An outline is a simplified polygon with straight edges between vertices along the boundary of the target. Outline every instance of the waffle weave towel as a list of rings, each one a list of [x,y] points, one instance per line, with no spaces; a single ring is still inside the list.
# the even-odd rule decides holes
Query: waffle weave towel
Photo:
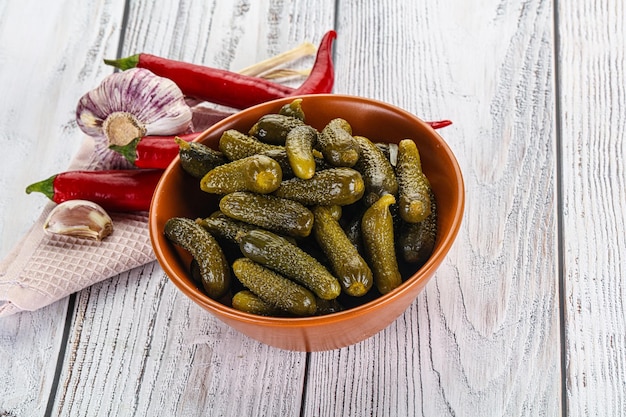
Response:
[[[49,202],[30,230],[0,264],[0,317],[24,311],[32,311],[48,305],[93,284],[149,262],[155,259],[148,232],[148,213],[110,213],[115,231],[101,242],[67,236],[49,235],[43,232],[43,224],[48,214],[56,204]],[[70,165],[69,170],[86,169],[98,169],[98,162],[94,156],[92,139],[87,137]]]

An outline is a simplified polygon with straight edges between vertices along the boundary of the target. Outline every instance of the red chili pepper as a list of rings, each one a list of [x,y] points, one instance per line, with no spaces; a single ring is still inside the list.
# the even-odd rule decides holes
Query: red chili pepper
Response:
[[[175,139],[177,137],[189,142],[199,136],[202,132],[195,132],[189,134],[174,136],[146,136],[137,138],[125,145],[111,145],[109,148],[121,154],[127,160],[135,166],[139,168],[165,169],[179,153],[179,146]]]
[[[162,174],[162,170],[112,170],[90,171],[82,170],[59,173],[45,180],[29,185],[26,189],[26,193],[41,192],[56,203],[60,203],[69,200],[83,199],[94,202],[102,206],[105,210],[116,211],[145,211],[149,210],[153,193]]]
[[[292,95],[298,95],[322,93],[331,93],[334,83],[334,68],[332,54],[332,46],[333,42],[336,38],[336,32],[331,30],[326,33],[322,39],[318,48],[315,62],[309,75],[299,88],[298,87]]]
[[[426,123],[430,125],[433,129],[439,129],[448,126],[452,124],[452,121],[448,120],[442,120],[438,121],[427,121]]]
[[[315,64],[308,77],[298,89],[293,88],[269,81],[259,77],[252,77],[225,70],[174,60],[143,53],[116,60],[105,60],[106,64],[112,65],[123,70],[136,67],[145,68],[160,76],[170,79],[176,83],[185,95],[197,98],[206,101],[239,109],[250,107],[254,105],[279,98],[310,93],[330,93],[334,82],[332,59],[330,52],[332,42],[336,36],[336,32],[331,30],[325,34],[317,53]]]

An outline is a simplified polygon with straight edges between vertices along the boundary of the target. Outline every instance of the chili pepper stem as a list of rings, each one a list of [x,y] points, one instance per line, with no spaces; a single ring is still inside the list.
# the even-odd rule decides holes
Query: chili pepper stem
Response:
[[[26,187],[26,193],[29,194],[33,192],[38,192],[42,193],[47,197],[52,200],[54,196],[54,181],[57,175],[53,175],[47,179],[34,183]]]
[[[114,145],[123,146],[128,144],[135,139],[144,136],[146,133],[146,128],[133,114],[126,112],[113,112],[104,120],[102,127],[109,144],[109,146]]]
[[[316,51],[316,46],[309,42],[305,42],[292,49],[257,63],[238,71],[241,74],[251,76],[259,76],[266,72],[274,69],[281,65],[315,53]]]
[[[141,139],[141,137],[137,137],[125,145],[115,145],[113,144],[109,145],[109,149],[119,153],[128,161],[132,164],[134,164],[137,156],[137,146]]]
[[[112,66],[121,70],[125,70],[137,67],[139,60],[140,54],[136,54],[128,57],[117,59],[104,59],[104,63]]]

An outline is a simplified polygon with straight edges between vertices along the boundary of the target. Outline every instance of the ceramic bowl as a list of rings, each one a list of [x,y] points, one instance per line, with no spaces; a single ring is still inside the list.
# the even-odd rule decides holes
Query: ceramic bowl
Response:
[[[319,351],[340,348],[365,340],[387,327],[405,311],[423,289],[450,250],[460,228],[464,206],[464,188],[462,174],[455,157],[443,138],[426,123],[410,113],[392,105],[361,97],[330,94],[303,96],[302,104],[308,124],[321,130],[329,120],[338,117],[346,119],[353,127],[353,134],[367,137],[373,141],[396,143],[405,138],[412,138],[419,148],[424,172],[430,180],[438,206],[438,229],[436,245],[429,260],[418,269],[408,273],[405,281],[393,291],[337,313],[303,318],[267,317],[245,313],[232,308],[227,302],[210,299],[194,282],[189,273],[189,257],[180,249],[171,244],[163,234],[164,224],[170,217],[183,216],[192,218],[205,217],[217,208],[218,199],[199,190],[198,182],[185,174],[177,157],[164,173],[155,191],[149,215],[149,228],[152,244],[158,261],[171,280],[183,294],[225,323],[249,337],[278,348],[301,351]],[[265,103],[237,113],[215,124],[195,139],[216,149],[222,132],[230,128],[246,132],[264,114],[278,112],[281,106],[294,100],[287,98]]]

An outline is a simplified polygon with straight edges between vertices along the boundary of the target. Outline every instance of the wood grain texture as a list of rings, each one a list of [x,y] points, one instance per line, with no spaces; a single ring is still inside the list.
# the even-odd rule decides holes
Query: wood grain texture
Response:
[[[24,190],[29,184],[46,178],[66,168],[84,137],[75,123],[75,107],[81,95],[95,86],[110,69],[97,64],[106,55],[115,54],[124,1],[79,1],[67,0],[52,2],[43,9],[41,3],[34,1],[4,2],[0,22],[0,83],[4,98],[0,103],[0,145],[3,150],[0,184],[4,196],[0,199],[0,217],[6,221],[0,222],[0,257],[4,257],[30,227],[48,200],[41,194],[27,195]]]
[[[3,152],[0,167],[0,219],[0,257],[4,257],[33,224],[48,200],[42,195],[26,195],[24,190],[27,185],[65,169],[84,138],[74,122],[74,111],[78,98],[104,75],[103,68],[94,65],[103,55],[115,51],[124,1],[67,1],[46,2],[45,9],[39,1],[0,2],[0,88],[3,98],[0,102],[0,148]],[[31,416],[44,416],[53,384],[58,355],[62,350],[62,337],[67,311],[67,300],[63,300],[36,312],[3,318],[0,322],[0,415]]]
[[[67,301],[61,301],[32,313],[7,317],[0,322],[0,416],[43,416],[48,402],[49,395],[54,383],[55,369],[57,358],[62,348],[61,344],[67,305]]]
[[[623,2],[602,1],[575,5],[563,1],[558,7],[559,47],[560,120],[562,129],[563,225],[564,256],[567,387],[567,405],[570,416],[594,415],[613,416],[623,415],[626,405],[626,289],[624,282],[626,259],[626,174],[624,170],[626,155],[626,114],[623,109],[626,98],[626,55],[624,47],[626,36],[626,9]]]
[[[165,415],[197,416],[205,415],[209,409],[215,415],[294,415],[299,408],[304,368],[304,355],[271,348],[243,336],[217,320],[180,295],[155,262],[81,291],[77,301],[76,313],[68,346],[67,367],[61,378],[54,415],[80,415],[99,416],[122,415],[144,416]]]
[[[427,118],[451,118],[455,125],[441,131],[457,155],[466,179],[467,202],[465,219],[456,246],[425,291],[394,326],[360,344],[340,351],[311,355],[311,366],[325,382],[307,382],[305,415],[474,416],[558,415],[561,411],[556,208],[553,68],[552,11],[550,2],[385,2],[341,2],[338,12],[338,91],[380,98]]]

